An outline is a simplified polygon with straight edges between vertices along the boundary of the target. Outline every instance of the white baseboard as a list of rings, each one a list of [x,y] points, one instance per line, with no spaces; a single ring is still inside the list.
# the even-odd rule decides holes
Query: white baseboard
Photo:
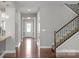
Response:
[[[21,43],[20,41],[17,46],[16,44],[16,47],[20,47]]]
[[[40,48],[52,48],[52,46],[40,46]]]
[[[5,51],[1,54],[0,58],[4,58],[2,57],[7,53],[16,53],[16,51],[14,50],[8,50],[10,51],[7,50]]]
[[[16,53],[16,51],[14,50],[8,50],[10,51],[5,51],[5,53]]]
[[[56,52],[60,53],[61,52],[79,52],[79,50],[57,50]]]
[[[2,59],[5,54],[5,52],[4,52],[0,55],[0,59],[1,57]]]
[[[62,56],[66,56],[64,55],[68,56],[71,55],[69,56],[73,56],[77,55],[78,52],[79,54],[79,50],[58,50],[57,52],[56,50],[56,55],[59,59],[61,55]]]

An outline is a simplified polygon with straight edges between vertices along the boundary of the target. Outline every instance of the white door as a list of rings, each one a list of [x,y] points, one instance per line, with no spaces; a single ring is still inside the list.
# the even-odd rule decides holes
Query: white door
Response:
[[[33,31],[34,32],[33,28],[34,28],[33,24],[34,25],[32,20],[29,21],[24,21],[24,23],[23,28],[24,26],[23,33],[24,35],[22,36],[27,37],[33,37],[34,35]]]

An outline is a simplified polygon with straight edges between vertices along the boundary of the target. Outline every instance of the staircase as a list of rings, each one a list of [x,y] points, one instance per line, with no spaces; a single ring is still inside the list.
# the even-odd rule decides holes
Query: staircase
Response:
[[[79,3],[75,4],[64,4],[67,6],[71,9],[77,14],[79,15]]]
[[[56,53],[56,48],[60,46],[62,44],[72,36],[79,31],[79,11],[78,13],[79,10],[76,8],[79,7],[79,5],[77,4],[65,4],[70,8],[74,11],[74,12],[78,14],[78,16],[77,16],[70,21],[62,27],[57,31],[54,31],[54,49]],[[74,7],[75,6],[77,7]]]
[[[54,32],[55,42],[54,40],[55,45],[55,49],[67,40],[72,36],[79,31],[79,16],[76,16],[76,17],[66,24],[61,28],[57,31]]]

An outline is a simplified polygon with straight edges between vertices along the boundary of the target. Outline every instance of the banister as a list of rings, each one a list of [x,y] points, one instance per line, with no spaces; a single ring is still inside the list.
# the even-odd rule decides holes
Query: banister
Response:
[[[79,15],[77,16],[70,21],[62,27],[57,31],[56,30],[56,34],[58,32],[65,27],[75,19],[78,17],[79,17]]]

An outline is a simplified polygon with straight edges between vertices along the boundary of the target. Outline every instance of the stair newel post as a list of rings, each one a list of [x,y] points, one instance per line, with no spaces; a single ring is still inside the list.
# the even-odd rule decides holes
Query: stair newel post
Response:
[[[56,58],[56,31],[54,31],[54,46],[55,56]]]

